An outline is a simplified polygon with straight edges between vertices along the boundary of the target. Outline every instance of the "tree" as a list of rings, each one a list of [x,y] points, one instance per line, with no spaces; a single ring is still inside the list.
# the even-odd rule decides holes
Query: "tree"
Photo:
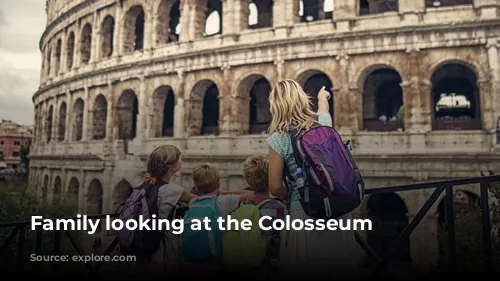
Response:
[[[31,143],[26,144],[28,145],[23,146],[20,152],[20,156],[22,164],[23,164],[26,169],[29,169],[29,158]]]

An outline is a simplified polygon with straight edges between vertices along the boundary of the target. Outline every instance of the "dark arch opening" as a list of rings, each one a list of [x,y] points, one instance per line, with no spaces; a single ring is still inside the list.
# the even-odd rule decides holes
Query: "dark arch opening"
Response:
[[[272,118],[270,111],[269,96],[271,90],[271,86],[266,78],[263,77],[255,81],[250,90],[250,94],[249,131],[250,134],[258,134],[265,133],[268,129],[271,122]]]
[[[372,230],[367,232],[367,242],[379,256],[384,257],[402,232],[408,226],[407,208],[403,200],[396,193],[388,193],[386,194],[377,194],[371,195],[367,206],[368,212],[368,219],[372,221]],[[410,247],[410,242],[407,237],[397,251],[393,256],[392,261],[405,262],[411,262]]]
[[[403,91],[401,87],[402,78],[397,71],[387,68],[382,68],[374,71],[369,74],[366,79],[363,88],[363,124],[364,130],[371,131],[395,131],[404,129]]]
[[[173,136],[174,124],[174,117],[175,101],[175,97],[173,92],[171,88],[168,92],[164,105],[162,128],[162,136],[165,137],[171,137]]]
[[[134,49],[137,50],[143,50],[144,46],[144,32],[145,18],[145,14],[143,10],[137,15],[135,23],[135,34]]]
[[[138,100],[136,95],[134,91],[130,90],[125,90],[122,94],[118,100],[117,110],[116,111],[118,119],[119,139],[126,140],[134,139],[136,136],[136,132],[138,109]]]
[[[388,12],[398,12],[399,10],[399,4],[398,0],[360,0],[359,2],[359,6],[360,10],[359,11],[360,15],[365,15],[378,14]]]
[[[67,51],[66,55],[67,59],[67,69],[69,70],[71,69],[73,65],[74,55],[75,40],[75,36],[74,32],[71,32],[68,38],[67,45]]]
[[[470,130],[481,129],[480,106],[479,107],[480,96],[479,89],[477,85],[478,76],[468,67],[458,63],[449,63],[438,68],[433,74],[431,78],[434,108],[433,113],[433,129],[438,130]]]
[[[67,110],[67,106],[65,102],[63,102],[60,107],[59,113],[58,132],[58,141],[64,141],[65,137],[66,129],[66,120]]]
[[[219,92],[217,86],[213,84],[209,86],[205,93],[203,101],[202,112],[203,112],[202,135],[219,135]]]
[[[273,9],[274,1],[270,0],[253,0],[249,5],[249,28],[255,29],[260,28],[272,27],[273,23]],[[252,20],[256,20],[253,23]]]
[[[81,40],[81,46],[80,50],[81,60],[82,64],[88,64],[90,60],[91,56],[92,48],[92,28],[91,26],[88,22],[84,27],[82,31]]]
[[[113,17],[108,15],[103,22],[102,27],[101,35],[102,37],[102,44],[101,48],[103,57],[111,57],[113,53],[114,38],[115,26],[115,21]]]
[[[331,96],[328,102],[329,104],[329,112],[332,118],[332,126],[334,126],[334,99],[332,87],[333,87],[333,83],[327,75],[323,73],[316,73],[308,78],[305,82],[303,87],[305,92],[311,97],[312,105],[311,109],[316,113],[318,109],[318,99],[317,97],[318,93],[323,86],[325,86],[325,90],[329,92]]]

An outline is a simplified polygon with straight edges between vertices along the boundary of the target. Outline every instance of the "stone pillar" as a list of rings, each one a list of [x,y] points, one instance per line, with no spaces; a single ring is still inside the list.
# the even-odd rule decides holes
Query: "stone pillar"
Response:
[[[89,94],[89,90],[88,87],[85,87],[84,100],[83,121],[82,128],[83,126],[82,133],[82,141],[88,141],[89,139],[88,135],[89,133],[89,124],[88,126],[89,120],[89,113],[91,109],[90,102]]]
[[[224,35],[231,35],[235,36],[248,28],[249,5],[251,2],[251,0],[222,0],[222,12],[223,26],[222,30]]]
[[[67,58],[66,54],[67,52],[67,37],[65,32],[63,32],[61,36],[61,51],[59,67],[59,75],[65,73],[66,64]]]
[[[138,100],[138,112],[136,138],[139,139],[144,139],[146,132],[146,121],[148,109],[147,100],[147,85],[144,76],[140,78],[140,86]]]
[[[500,0],[474,0],[474,7],[480,11],[479,15],[480,15],[481,19],[498,19],[498,13],[497,11],[500,5]]]
[[[350,30],[351,26],[351,21],[357,16],[358,12],[358,8],[357,1],[349,0],[335,0],[334,3],[333,19],[335,22],[338,31],[346,31]]]
[[[179,41],[182,42],[190,41],[190,28],[191,8],[190,1],[188,0],[180,0],[179,8],[180,12],[180,19],[181,31],[179,35]]]
[[[101,27],[98,21],[98,13],[96,10],[93,15],[92,33],[91,50],[91,55],[89,63],[93,63],[98,62],[100,51],[100,31]]]
[[[295,0],[275,0],[273,10],[273,24],[275,31],[275,36],[278,38],[283,38],[288,36],[292,27],[296,23],[300,22],[299,9],[299,1]],[[279,13],[276,11],[284,11],[281,16],[278,16]]]
[[[154,24],[154,21],[155,17],[153,13],[152,2],[149,2],[151,3],[145,5],[144,10],[146,16],[144,26],[144,51],[148,51],[152,50],[154,46],[153,42]],[[154,3],[155,6],[158,3]]]
[[[207,9],[208,11],[207,4],[207,0],[193,0],[193,3],[189,7],[190,14],[189,25],[189,40],[192,41],[201,38],[203,33],[205,29],[206,15]]]
[[[108,93],[106,96],[107,105],[106,126],[106,133],[105,140],[110,142],[113,138],[113,115],[114,117],[113,107],[114,101],[113,96],[113,83],[109,82],[108,85]]]
[[[57,140],[58,123],[57,121],[59,110],[57,99],[55,99],[55,101],[53,104],[52,120],[51,121],[52,125],[51,136],[51,142],[56,144]]]
[[[399,10],[399,14],[404,15],[405,15],[405,21],[409,18],[416,18],[416,16],[422,13],[425,13],[426,5],[426,0],[399,0],[398,2]]]
[[[81,38],[82,28],[81,23],[79,20],[77,24],[76,23],[75,34],[74,54],[73,59],[73,69],[78,69],[81,65]]]
[[[404,125],[405,131],[414,132],[423,132],[430,131],[430,121],[429,116],[423,116],[422,113],[425,112],[425,108],[430,108],[427,103],[431,100],[429,94],[421,90],[420,78],[422,74],[419,72],[420,66],[419,68],[421,54],[419,50],[408,50],[408,64],[413,66],[408,68],[408,77],[402,77],[403,81],[401,85],[403,92],[404,116]]]
[[[284,66],[285,62],[285,61],[281,59],[277,59],[274,63],[276,66],[276,70],[277,74],[278,82],[284,80],[285,78],[286,73],[285,72],[286,70]],[[275,85],[271,85],[272,88]]]
[[[185,98],[185,94],[184,89],[185,83],[184,81],[185,77],[183,72],[179,70],[178,75],[178,82],[177,93],[175,93],[176,101],[174,111],[174,137],[179,138],[184,138],[185,128],[184,126],[185,122],[184,118],[185,116],[185,104],[184,102]]]
[[[122,43],[122,39],[120,35],[122,32],[123,27],[122,18],[123,7],[119,4],[121,2],[117,2],[116,6],[115,15],[115,26],[113,42],[113,52],[112,57],[116,57],[121,55]]]
[[[221,85],[217,85],[219,89],[219,106],[220,110],[219,119],[219,135],[230,135],[237,132],[237,121],[236,116],[231,114],[231,110],[233,102],[231,95],[231,87],[233,79],[230,66],[226,65],[220,68],[223,72],[223,81],[226,81]]]
[[[87,208],[86,207],[87,204],[85,199],[88,188],[86,186],[86,182],[85,173],[82,169],[80,172],[81,185],[78,190],[78,209],[80,214],[85,213]]]
[[[348,74],[349,64],[349,56],[344,54],[336,56],[336,60],[341,64],[342,80],[347,81],[344,83],[336,83],[333,90],[334,108],[334,127],[338,129],[339,133],[347,135],[351,134],[360,130],[360,124],[362,124],[363,113],[362,100],[363,91],[357,88],[357,84],[350,85],[349,72]]]
[[[479,101],[480,101],[479,105],[481,122],[481,126],[483,130],[494,133],[496,129],[496,119],[494,119],[495,113],[498,118],[498,108],[495,112],[494,102],[490,102],[495,99],[495,94],[493,90],[493,86],[490,80],[479,80],[477,84],[479,91]]]
[[[74,121],[73,118],[73,114],[69,114],[73,112],[73,106],[74,106],[72,97],[70,91],[67,91],[66,96],[67,109],[66,118],[65,142],[70,142],[71,140],[72,135],[73,127],[72,125]]]
[[[500,44],[500,38],[489,38],[486,46],[488,55],[489,70],[491,88],[488,96],[487,97],[483,91],[480,92],[480,100],[485,101],[490,100],[495,102],[490,103],[491,109],[491,116],[490,116],[493,127],[491,131],[494,133],[497,125],[497,121],[500,116],[500,99],[495,97],[499,97],[500,93],[500,58],[499,54]],[[496,135],[493,142],[496,145]]]

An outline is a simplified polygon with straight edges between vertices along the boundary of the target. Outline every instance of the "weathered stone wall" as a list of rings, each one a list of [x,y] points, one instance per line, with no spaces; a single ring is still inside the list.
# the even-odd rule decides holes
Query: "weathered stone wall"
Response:
[[[129,188],[141,182],[149,153],[158,145],[171,144],[178,146],[183,154],[183,168],[174,180],[189,190],[192,186],[190,171],[204,160],[214,163],[221,169],[221,189],[226,190],[243,188],[242,164],[246,156],[269,152],[265,134],[251,134],[251,91],[258,91],[255,82],[267,80],[270,86],[285,78],[295,79],[305,87],[312,78],[332,82],[334,122],[344,139],[352,140],[354,154],[370,188],[463,177],[474,177],[487,170],[500,171],[500,148],[495,139],[496,120],[500,114],[500,57],[500,0],[474,0],[472,4],[436,8],[426,7],[424,0],[399,0],[397,9],[361,16],[358,0],[335,0],[332,18],[321,11],[317,21],[301,22],[298,0],[275,0],[272,11],[281,14],[272,18],[272,27],[248,28],[248,3],[234,0],[222,0],[222,34],[203,37],[207,1],[181,0],[179,4],[181,31],[177,41],[167,42],[172,34],[165,31],[174,1],[124,0],[77,1],[49,0],[49,22],[40,44],[43,57],[40,88],[33,96],[36,114],[34,143],[31,154],[30,181],[39,194],[51,201],[57,193],[78,203],[83,212],[114,212],[119,201],[126,197]],[[466,66],[476,77],[478,117],[474,126],[463,129],[460,124],[448,130],[436,129],[433,76],[439,69],[451,65]],[[377,117],[375,101],[377,90],[372,82],[377,70],[391,70],[398,78],[404,111],[404,124],[382,130],[370,126],[370,118]],[[426,259],[437,256],[437,220],[438,212],[437,204],[412,236],[410,250],[413,263],[424,264]],[[416,214],[432,190],[397,193],[406,207],[405,215],[410,219]],[[204,103],[207,89],[216,89],[217,127],[204,127]],[[136,49],[136,18],[144,10],[143,45]],[[164,119],[164,109],[169,91],[173,94],[173,113]],[[370,210],[368,197],[356,213],[364,218]],[[256,109],[260,122],[268,113],[267,103]],[[480,196],[477,187],[464,187],[468,191]],[[162,137],[167,131],[171,137]]]

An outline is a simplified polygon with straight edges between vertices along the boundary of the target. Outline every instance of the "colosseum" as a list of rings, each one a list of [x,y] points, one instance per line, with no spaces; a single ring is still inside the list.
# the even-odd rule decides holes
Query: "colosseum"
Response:
[[[192,186],[190,171],[201,162],[210,161],[221,169],[221,190],[244,188],[242,172],[243,160],[250,155],[268,152],[266,129],[270,121],[268,95],[273,83],[286,78],[296,79],[313,98],[324,84],[333,94],[331,110],[335,128],[347,139],[352,140],[353,152],[369,188],[478,176],[482,170],[500,171],[500,144],[496,137],[500,107],[500,0],[301,0],[47,0],[48,23],[40,41],[40,49],[43,55],[40,87],[33,97],[35,116],[35,135],[30,157],[30,183],[44,200],[73,200],[85,214],[112,213],[144,175],[147,156],[156,146],[172,143],[182,149],[184,165],[176,181],[187,189]],[[356,216],[373,218],[378,230],[363,234],[376,251],[384,247],[384,240],[398,235],[420,208],[432,189],[368,197],[356,212]],[[440,210],[436,204],[399,255],[400,261],[424,264],[440,255],[437,236]],[[470,198],[479,197],[479,189],[468,185],[460,194]]]

